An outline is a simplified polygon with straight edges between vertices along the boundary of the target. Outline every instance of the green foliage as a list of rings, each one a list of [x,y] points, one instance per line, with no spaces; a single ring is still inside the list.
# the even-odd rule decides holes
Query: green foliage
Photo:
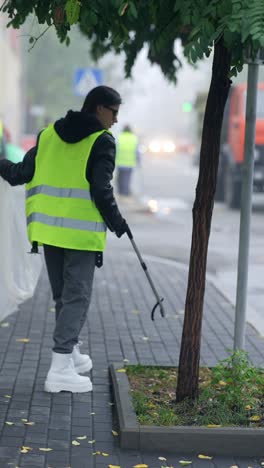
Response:
[[[238,409],[242,412],[246,407],[250,407],[257,412],[259,409],[256,400],[256,390],[259,386],[263,386],[264,391],[264,376],[257,368],[251,365],[248,360],[248,356],[246,352],[242,350],[237,350],[226,359],[220,362],[219,365],[213,368],[213,374],[210,388],[205,392],[208,399],[215,401],[224,402],[224,404],[233,410]],[[219,392],[219,385],[221,388],[221,392]]]
[[[190,22],[192,31],[189,37],[189,41],[185,48],[185,54],[191,62],[195,62],[200,59],[205,55],[208,56],[212,49],[214,43],[224,36],[224,41],[227,48],[232,51],[232,64],[231,75],[235,75],[242,70],[244,59],[244,54],[250,50],[253,58],[255,56],[259,48],[263,47],[264,43],[264,0],[254,0],[251,2],[244,0],[213,0],[209,2],[202,0],[197,2],[190,19]],[[187,13],[190,6],[186,5]]]
[[[192,425],[205,426],[209,425],[230,426],[264,426],[264,410],[263,406],[264,390],[264,372],[249,363],[246,351],[239,350],[229,354],[228,358],[222,361],[212,369],[200,368],[200,392],[198,401],[191,401],[186,399],[179,403],[175,404],[175,390],[177,375],[175,368],[144,367],[139,365],[127,367],[127,372],[132,388],[131,392],[133,404],[140,423],[153,425]]]
[[[117,53],[124,52],[126,57],[126,72],[128,76],[138,54],[145,44],[148,48],[148,57],[151,63],[159,65],[165,76],[170,80],[174,80],[181,63],[175,52],[175,39],[181,38],[186,56],[192,64],[210,54],[216,41],[223,37],[225,45],[232,53],[232,66],[231,73],[236,74],[242,69],[244,61],[244,53],[250,51],[253,58],[260,47],[264,47],[264,0],[196,0],[158,0],[154,2],[147,0],[113,0],[106,2],[99,0],[92,0],[88,2],[83,0],[5,0],[1,8],[9,17],[9,24],[16,28],[20,28],[30,13],[35,14],[40,24],[55,25],[59,41],[68,42],[68,32],[73,24],[78,23],[86,37],[91,40],[94,57],[98,57],[111,49]]]

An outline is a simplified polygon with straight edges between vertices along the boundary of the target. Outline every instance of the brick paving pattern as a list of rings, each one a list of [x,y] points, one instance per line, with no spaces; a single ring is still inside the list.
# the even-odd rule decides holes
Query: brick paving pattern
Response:
[[[162,319],[157,309],[155,322],[150,321],[150,313],[155,300],[137,259],[130,253],[106,254],[104,267],[96,271],[92,301],[87,322],[82,332],[83,352],[90,351],[94,367],[91,373],[93,384],[93,393],[71,395],[71,393],[48,394],[43,391],[44,380],[50,364],[54,318],[54,308],[45,269],[42,274],[34,297],[21,305],[18,311],[4,320],[9,325],[0,329],[0,467],[98,468],[113,465],[129,468],[142,463],[147,464],[149,468],[160,468],[162,464],[158,457],[166,457],[168,466],[179,467],[178,460],[191,459],[193,468],[228,468],[235,464],[240,468],[261,467],[261,459],[215,457],[211,460],[201,460],[196,457],[187,457],[181,454],[147,453],[119,450],[118,438],[112,434],[112,430],[118,431],[115,420],[108,374],[108,364],[112,362],[127,360],[131,363],[166,365],[177,365],[179,353],[187,277],[187,273],[170,264],[148,260],[147,265],[158,290],[165,298],[164,306],[167,314],[166,319]],[[232,339],[234,324],[234,309],[212,284],[207,283],[204,312],[201,364],[211,366],[227,356],[227,349],[232,347]],[[252,326],[247,325],[246,348],[254,365],[263,366],[264,352],[264,341]],[[27,453],[21,453],[21,446],[31,447]],[[16,341],[28,338],[28,342]],[[77,441],[79,445],[73,445],[71,441]],[[40,448],[53,450],[46,451]]]

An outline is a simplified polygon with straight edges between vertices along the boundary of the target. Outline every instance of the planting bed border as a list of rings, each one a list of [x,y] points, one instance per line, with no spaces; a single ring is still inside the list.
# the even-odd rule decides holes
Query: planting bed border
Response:
[[[120,447],[126,449],[135,449],[144,451],[164,451],[173,453],[184,453],[188,454],[203,453],[214,456],[219,455],[246,456],[264,456],[264,428],[248,428],[230,427],[212,428],[192,426],[155,426],[139,425],[133,406],[130,391],[130,386],[128,378],[125,372],[117,372],[117,369],[124,368],[124,363],[113,363],[109,367],[111,381],[116,408],[119,427],[119,433]]]

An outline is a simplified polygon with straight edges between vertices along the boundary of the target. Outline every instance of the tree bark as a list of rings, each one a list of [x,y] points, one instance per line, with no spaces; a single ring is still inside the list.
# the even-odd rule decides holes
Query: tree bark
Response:
[[[193,208],[193,222],[192,241],[190,257],[188,282],[185,306],[185,312],[178,371],[178,380],[176,392],[176,401],[180,403],[185,397],[194,400],[198,398],[198,386],[203,307],[205,287],[207,255],[216,186],[219,157],[221,130],[224,110],[231,82],[229,76],[231,61],[231,54],[225,47],[221,39],[214,47],[214,54],[211,83],[207,100],[204,118],[200,156],[199,176],[196,191],[196,196]]]

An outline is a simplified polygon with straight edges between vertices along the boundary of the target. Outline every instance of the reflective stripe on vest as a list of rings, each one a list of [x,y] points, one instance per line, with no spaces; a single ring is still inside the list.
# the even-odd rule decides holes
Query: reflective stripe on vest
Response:
[[[116,159],[116,166],[131,167],[136,166],[136,154],[138,142],[138,139],[133,133],[125,131],[120,134],[118,138],[117,152]]]
[[[58,136],[52,124],[40,134],[38,149],[35,161],[35,170],[33,178],[27,185],[26,198],[26,208],[28,232],[29,239],[31,243],[35,241],[39,243],[77,250],[103,251],[105,247],[106,235],[106,225],[91,196],[89,183],[86,178],[86,169],[91,150],[96,140],[105,130],[90,135],[77,143],[71,144],[65,142]]]
[[[37,222],[49,225],[50,226],[62,227],[67,228],[83,230],[89,231],[100,232],[106,232],[106,226],[104,222],[97,222],[83,221],[74,219],[58,217],[54,217],[39,213],[33,213],[27,217],[27,225],[33,222]]]
[[[44,194],[49,196],[53,196],[61,198],[73,198],[91,200],[91,195],[89,191],[85,189],[77,189],[59,188],[46,185],[39,185],[27,191],[26,196],[27,198],[34,195],[39,194]]]

